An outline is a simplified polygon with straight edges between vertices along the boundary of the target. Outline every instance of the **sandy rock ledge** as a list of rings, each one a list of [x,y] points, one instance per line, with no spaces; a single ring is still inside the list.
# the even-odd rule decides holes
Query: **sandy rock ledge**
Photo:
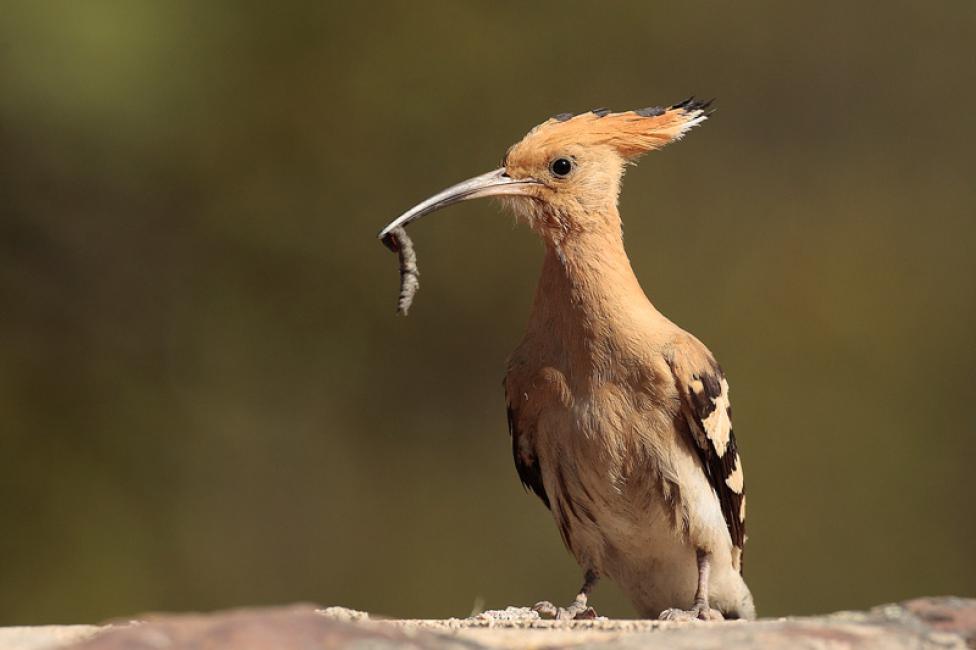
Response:
[[[524,648],[662,648],[707,650],[714,649],[777,648],[823,650],[882,648],[887,649],[976,649],[976,599],[942,597],[921,599],[877,607],[865,612],[842,612],[820,617],[766,619],[755,622],[697,623],[669,623],[647,620],[548,621],[523,607],[492,611],[464,619],[422,620],[388,620],[340,607],[323,608],[310,605],[232,610],[207,614],[155,614],[141,617],[138,622],[115,623],[103,626],[57,626],[0,628],[0,650],[144,650],[165,648],[259,650],[271,648],[329,649],[333,648],[386,649],[439,648],[465,650]]]

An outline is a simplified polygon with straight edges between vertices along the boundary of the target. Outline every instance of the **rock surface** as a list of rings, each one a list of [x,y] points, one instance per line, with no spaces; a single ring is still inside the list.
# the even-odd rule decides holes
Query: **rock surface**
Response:
[[[976,649],[976,599],[944,597],[920,599],[875,608],[866,612],[843,612],[821,617],[767,619],[755,622],[675,623],[646,620],[549,621],[524,607],[492,611],[464,619],[424,620],[396,620],[376,618],[362,612],[336,607],[323,609],[310,605],[236,610],[205,614],[148,615],[135,622],[117,623],[104,626],[51,626],[27,628],[0,628],[0,650],[131,650],[169,648],[254,650],[272,648],[306,649],[357,648],[411,649],[432,648],[475,650],[533,647],[585,649],[620,648],[732,649],[775,648],[830,650],[871,648]]]

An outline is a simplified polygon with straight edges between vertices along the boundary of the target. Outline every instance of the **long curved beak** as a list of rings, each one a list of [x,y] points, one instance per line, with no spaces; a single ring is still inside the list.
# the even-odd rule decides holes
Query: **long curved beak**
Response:
[[[378,235],[381,240],[394,229],[408,224],[427,214],[456,203],[470,199],[493,196],[525,194],[527,186],[540,184],[535,179],[514,179],[507,176],[505,168],[500,168],[490,172],[464,181],[448,188],[418,204],[402,214],[386,226]]]

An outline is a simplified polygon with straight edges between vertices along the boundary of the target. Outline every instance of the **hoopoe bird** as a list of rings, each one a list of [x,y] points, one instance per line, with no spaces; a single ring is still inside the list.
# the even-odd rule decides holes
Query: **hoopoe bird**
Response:
[[[732,428],[728,381],[706,346],[659,313],[642,291],[624,248],[618,198],[626,165],[680,137],[708,117],[708,104],[691,99],[674,105],[614,113],[602,108],[578,115],[560,114],[540,124],[507,151],[500,168],[451,187],[408,210],[381,231],[381,237],[433,211],[463,200],[497,196],[543,239],[545,254],[525,337],[509,359],[504,384],[514,461],[521,481],[549,508],[565,545],[584,570],[584,584],[572,604],[562,609],[544,601],[534,606],[541,614],[563,618],[586,618],[596,615],[587,600],[592,587],[604,576],[618,583],[641,616],[679,619],[755,618],[753,599],[741,573],[745,533],[745,498],[743,470]]]

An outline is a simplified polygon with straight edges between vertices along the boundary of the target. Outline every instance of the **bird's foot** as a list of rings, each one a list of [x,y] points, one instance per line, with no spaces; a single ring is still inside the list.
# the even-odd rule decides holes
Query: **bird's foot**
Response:
[[[724,617],[718,610],[710,608],[707,604],[701,603],[696,603],[691,610],[684,610],[676,608],[672,608],[662,611],[659,617],[660,620],[685,622],[697,620],[704,621],[723,621]]]
[[[597,614],[593,607],[587,605],[586,602],[578,599],[566,608],[558,607],[547,601],[543,601],[535,604],[531,609],[544,618],[550,618],[558,620],[589,620],[597,618]]]

